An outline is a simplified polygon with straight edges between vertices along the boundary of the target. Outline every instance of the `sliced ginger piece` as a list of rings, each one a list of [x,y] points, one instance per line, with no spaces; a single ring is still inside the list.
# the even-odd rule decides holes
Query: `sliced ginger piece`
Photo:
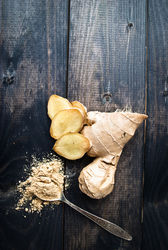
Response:
[[[63,135],[69,132],[78,132],[82,129],[84,120],[84,118],[82,114],[78,109],[72,108],[73,109],[68,109],[62,110],[57,113],[52,120],[50,130],[50,134],[54,139],[58,139],[59,138]]]
[[[47,108],[48,110],[48,116],[50,117],[51,121],[57,113],[62,110],[72,108],[72,105],[71,104],[67,99],[57,95],[51,95],[49,99]]]
[[[71,105],[74,107],[79,109],[82,113],[85,118],[87,114],[87,109],[86,108],[83,104],[78,101],[74,101],[70,103],[72,104]]]
[[[79,133],[68,133],[64,135],[57,140],[53,148],[54,151],[58,154],[62,156],[67,159],[72,160],[80,159],[90,148],[90,143],[88,139],[81,134]]]

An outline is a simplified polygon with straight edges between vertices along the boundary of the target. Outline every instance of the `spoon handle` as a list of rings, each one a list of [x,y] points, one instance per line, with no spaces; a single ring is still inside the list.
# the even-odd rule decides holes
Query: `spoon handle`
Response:
[[[100,226],[109,232],[123,239],[130,241],[132,240],[132,236],[127,233],[127,232],[117,225],[113,223],[95,215],[77,206],[69,201],[65,198],[62,200],[68,205],[74,209],[88,218],[93,221]]]

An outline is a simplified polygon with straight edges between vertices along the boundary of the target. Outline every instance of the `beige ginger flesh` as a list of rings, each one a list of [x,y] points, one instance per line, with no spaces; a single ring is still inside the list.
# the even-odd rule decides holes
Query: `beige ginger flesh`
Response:
[[[48,113],[48,115],[50,118],[52,120],[56,114],[60,111],[64,109],[68,109],[73,107],[72,106],[71,104],[67,99],[57,95],[51,95],[49,99],[47,107]]]
[[[80,133],[67,133],[57,140],[53,148],[55,152],[67,159],[72,160],[80,159],[90,148],[90,141]]]
[[[50,132],[51,137],[52,137],[55,139],[59,139],[61,136],[66,134],[70,132],[74,132],[74,133],[78,132],[82,129],[84,121],[83,115],[82,114],[78,109],[74,108],[70,109],[65,109],[58,112],[54,117],[51,123]]]
[[[80,158],[87,152],[88,156],[95,157],[95,160],[81,171],[79,178],[79,186],[80,190],[90,197],[95,199],[99,199],[104,197],[111,193],[114,187],[115,179],[115,173],[118,162],[125,144],[132,138],[136,130],[143,121],[143,120],[147,119],[147,115],[137,113],[125,112],[115,112],[109,113],[93,111],[87,113],[87,111],[83,104],[77,101],[70,103],[67,99],[63,98],[64,99],[55,98],[53,103],[49,98],[50,106],[48,103],[48,114],[52,113],[53,110],[59,110],[52,119],[50,131],[51,136],[57,140],[53,148],[55,152],[64,157],[71,160],[75,160]],[[58,108],[51,105],[58,106]],[[67,107],[67,101],[69,102]]]
[[[78,101],[74,101],[72,103],[71,101],[71,105],[75,108],[78,108],[82,113],[84,117],[84,119],[87,115],[87,110],[85,106],[81,103]]]
[[[79,133],[83,127],[86,121],[87,110],[84,105],[77,101],[70,103],[67,99],[60,97],[56,95],[52,95],[49,99],[47,109],[48,107],[48,114],[51,119],[50,134],[53,138],[57,140],[53,146],[53,150],[58,154],[70,160],[74,160],[79,159],[90,149],[90,141],[85,137]]]

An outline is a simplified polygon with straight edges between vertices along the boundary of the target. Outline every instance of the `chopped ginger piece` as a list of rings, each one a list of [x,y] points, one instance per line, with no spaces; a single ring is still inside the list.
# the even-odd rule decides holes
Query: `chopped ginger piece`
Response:
[[[64,157],[67,159],[72,160],[80,159],[90,148],[90,143],[88,139],[81,134],[79,133],[67,133],[57,140],[53,148],[55,152]]]
[[[82,128],[84,119],[82,113],[77,109],[73,108],[71,109],[66,109],[58,112],[54,117],[51,124],[50,130],[50,134],[54,139],[58,139],[59,138],[63,135],[69,132],[79,132]]]
[[[65,98],[55,95],[51,95],[48,102],[48,116],[50,117],[51,121],[57,113],[62,110],[72,108],[72,106],[70,102]]]

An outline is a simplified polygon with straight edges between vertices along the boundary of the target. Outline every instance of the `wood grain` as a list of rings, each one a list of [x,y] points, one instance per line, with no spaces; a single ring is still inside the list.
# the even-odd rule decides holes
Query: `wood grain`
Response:
[[[15,211],[14,207],[17,201],[18,197],[16,193],[16,183],[23,177],[25,178],[24,168],[26,163],[28,169],[32,154],[41,158],[51,152],[54,141],[49,136],[49,128],[50,122],[46,112],[46,105],[50,94],[55,93],[64,96],[66,95],[67,44],[68,0],[47,1],[1,0],[0,5],[0,93],[0,196],[1,194],[0,203],[1,208],[0,219],[0,249],[4,250],[11,249],[33,249],[37,250],[46,249],[62,249],[63,245],[63,213],[62,204],[54,210],[46,209],[42,212],[42,216],[36,215],[26,215],[25,211],[19,212]]]
[[[156,1],[134,0],[111,0],[107,1],[95,0],[43,0],[39,1],[11,0],[1,0],[0,6],[0,174],[0,249],[5,250],[12,249],[23,250],[62,249],[73,250],[80,249],[139,250],[142,244],[142,250],[168,249],[167,231],[168,227],[168,190],[167,186],[168,178],[167,162],[168,142],[168,75],[167,71],[168,57],[168,48],[167,44],[168,36],[168,5],[167,0]],[[89,110],[110,111],[127,108],[137,112],[144,112],[146,108],[149,116],[147,124],[146,145],[144,158],[143,126],[140,127],[134,137],[125,148],[118,165],[115,188],[112,194],[102,200],[93,200],[87,197],[79,191],[77,179],[82,168],[93,160],[85,156],[80,160],[73,162],[67,161],[66,171],[70,181],[70,187],[66,192],[67,197],[76,204],[125,228],[134,237],[132,242],[123,241],[108,233],[76,212],[66,206],[64,218],[63,205],[52,210],[46,208],[42,213],[41,218],[38,214],[28,215],[24,212],[16,212],[14,207],[18,199],[16,191],[16,185],[19,180],[26,177],[24,171],[25,165],[28,169],[32,154],[41,158],[51,152],[53,141],[48,134],[50,121],[46,114],[46,106],[48,98],[53,93],[63,96],[67,96],[71,101],[77,99],[86,105]],[[147,36],[148,58],[147,69],[145,63],[145,24],[146,2],[148,3],[147,20]],[[141,227],[142,189],[143,162],[145,158],[144,187],[144,208],[143,227]],[[147,74],[147,106],[145,109],[145,69]],[[68,11],[70,15],[70,22],[68,26]],[[67,36],[69,28],[69,41]]]
[[[168,228],[168,217],[167,213],[168,209],[168,134],[168,97],[167,93],[168,85],[168,47],[167,43],[168,37],[168,2],[165,0],[160,1],[150,0],[148,8],[148,105],[147,105],[149,117],[147,124],[147,129],[145,161],[145,171],[144,176],[145,180],[144,187],[144,206],[143,241],[142,249],[146,250],[168,249],[168,240],[167,236]]]
[[[110,111],[127,108],[137,112],[144,112],[145,108],[145,16],[146,7],[145,1],[127,1],[113,0],[109,1],[93,0],[71,0],[70,11],[69,63],[68,66],[68,97],[71,101],[76,99],[85,104],[88,110]],[[102,200],[93,200],[87,197],[79,191],[77,179],[81,169],[89,163],[91,159],[85,157],[77,162],[67,162],[67,174],[71,173],[71,187],[67,193],[67,196],[70,200],[84,208],[117,224],[126,229],[129,233],[133,235],[133,242],[128,242],[121,240],[101,229],[96,225],[75,212],[71,208],[65,207],[65,220],[64,243],[65,249],[69,250],[84,249],[130,249],[140,249],[141,241],[141,223],[142,191],[143,151],[143,127],[141,126],[134,137],[126,147],[119,162],[116,178],[115,188],[112,194]]]

